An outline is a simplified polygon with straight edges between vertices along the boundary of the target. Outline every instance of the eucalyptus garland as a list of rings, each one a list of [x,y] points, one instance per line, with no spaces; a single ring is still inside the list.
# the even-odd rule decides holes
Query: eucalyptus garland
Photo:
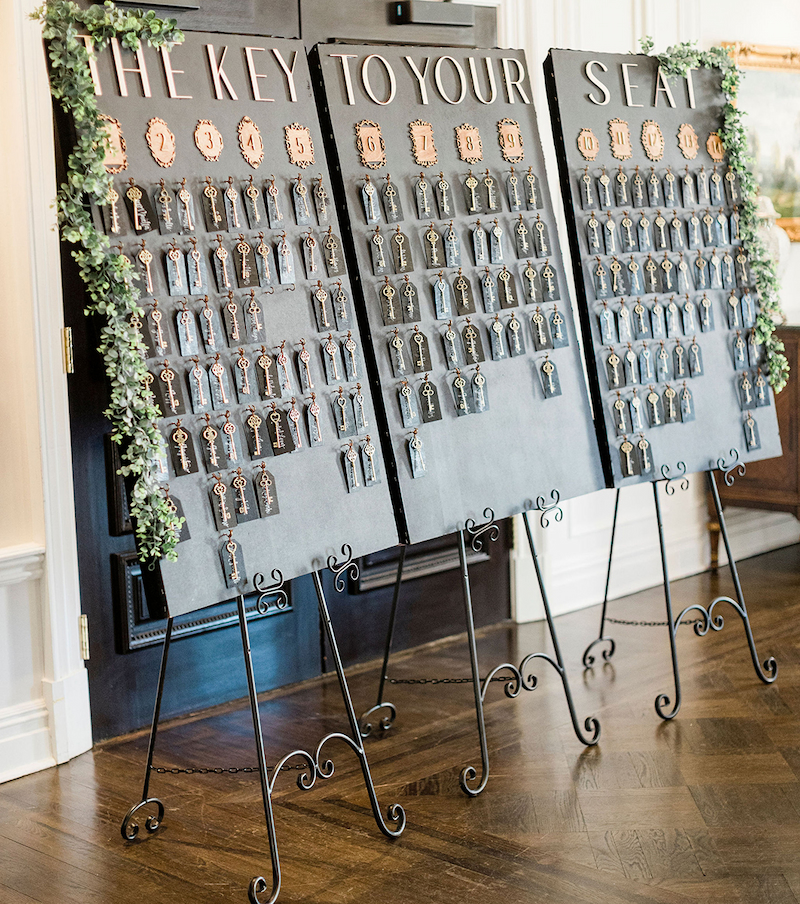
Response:
[[[657,57],[665,76],[685,76],[690,68],[719,68],[722,77],[721,86],[725,99],[723,110],[723,125],[719,132],[730,166],[738,178],[742,200],[740,207],[740,232],[760,298],[760,310],[754,327],[757,339],[764,346],[768,363],[769,381],[776,393],[783,389],[789,378],[789,363],[784,353],[784,344],[775,337],[776,322],[784,319],[779,297],[779,284],[774,261],[758,233],[759,219],[757,212],[757,186],[752,170],[753,161],[749,151],[746,133],[742,123],[743,114],[735,104],[741,77],[741,70],[732,57],[728,48],[713,47],[706,51],[699,50],[694,42],[685,42],[669,47]],[[641,51],[648,54],[654,45],[652,39],[648,37],[640,40]]]
[[[78,266],[89,300],[85,313],[104,317],[99,348],[110,383],[110,403],[105,413],[112,423],[112,439],[121,445],[121,475],[135,477],[129,502],[141,560],[177,559],[176,544],[182,522],[160,486],[156,475],[164,444],[156,424],[160,414],[149,384],[152,378],[145,364],[146,351],[139,328],[143,312],[138,303],[139,294],[131,261],[111,246],[108,237],[95,229],[88,201],[100,207],[108,204],[112,181],[103,163],[109,139],[98,110],[89,65],[89,50],[79,35],[89,35],[96,53],[115,37],[125,49],[137,50],[143,41],[154,48],[170,48],[184,39],[174,19],[160,19],[151,11],[121,11],[110,2],[83,9],[71,0],[47,0],[31,17],[41,22],[49,60],[51,93],[74,122],[76,142],[67,162],[67,181],[60,185],[56,200],[57,216],[63,240],[74,246],[71,253]]]

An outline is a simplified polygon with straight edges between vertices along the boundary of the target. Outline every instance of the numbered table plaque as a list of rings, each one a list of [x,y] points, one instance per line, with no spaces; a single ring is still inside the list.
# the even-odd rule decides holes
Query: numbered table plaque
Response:
[[[602,476],[544,166],[524,53],[512,51],[318,45],[311,58],[319,73],[341,174],[358,301],[367,320],[389,450],[387,458],[397,482],[402,535],[413,542],[455,531],[490,507],[497,517],[506,517],[535,505],[539,495],[551,502],[554,489],[564,499],[602,487]]]
[[[665,474],[705,471],[737,449],[743,461],[777,457],[782,454],[773,395],[767,383],[768,367],[753,328],[758,311],[758,292],[739,233],[740,186],[726,159],[719,135],[724,101],[718,70],[691,70],[686,78],[665,78],[655,57],[551,50],[544,67],[573,263],[585,353],[607,485],[654,480]]]
[[[107,207],[94,213],[114,246],[130,259],[136,271],[143,314],[136,322],[146,346],[150,384],[163,415],[158,425],[164,442],[159,476],[170,501],[187,517],[176,562],[162,562],[151,587],[165,596],[169,612],[176,616],[253,590],[252,576],[279,568],[287,579],[321,568],[327,557],[348,543],[356,556],[394,545],[398,541],[377,416],[371,394],[361,333],[357,324],[323,141],[302,43],[260,38],[261,51],[249,37],[188,32],[184,43],[165,55],[144,46],[139,60],[122,50],[126,92],[121,92],[110,49],[97,56],[98,103],[116,137],[109,167],[115,186]],[[140,90],[145,69],[149,78],[146,92]]]

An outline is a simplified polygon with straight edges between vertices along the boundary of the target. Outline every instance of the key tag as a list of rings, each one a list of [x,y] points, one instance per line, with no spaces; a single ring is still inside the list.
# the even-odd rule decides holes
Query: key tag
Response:
[[[295,281],[295,268],[293,252],[291,245],[286,236],[286,232],[282,232],[276,247],[279,281],[281,285],[294,285]]]
[[[734,268],[734,260],[729,250],[725,249],[722,256],[722,280],[723,288],[728,289],[732,289],[736,287],[735,273]]]
[[[482,195],[479,191],[479,181],[470,170],[464,180],[465,196],[469,214],[483,213],[483,204]]]
[[[223,307],[223,319],[229,343],[233,345],[244,341],[244,324],[242,311],[239,302],[230,290],[227,294],[227,301]]]
[[[343,386],[339,386],[337,394],[333,398],[331,404],[337,435],[340,438],[356,435],[353,409],[349,398],[344,392]]]
[[[392,182],[389,174],[387,172],[385,184],[382,191],[387,223],[395,223],[404,219],[401,200],[396,185]]]
[[[307,418],[307,426],[310,446],[315,447],[323,444],[322,424],[320,419],[321,413],[321,409],[317,399],[316,394],[311,392],[311,401],[306,410]]]
[[[178,199],[177,208],[177,212],[180,234],[186,234],[194,233],[196,229],[196,216],[193,197],[186,185],[186,179],[181,179],[181,186],[177,194]]]
[[[210,500],[217,530],[222,531],[233,527],[237,524],[231,489],[222,481],[219,473],[213,475],[214,481],[209,490]]]
[[[540,274],[533,266],[531,261],[527,260],[523,274],[525,290],[525,302],[528,304],[535,304],[540,303],[543,299],[543,294]]]
[[[266,219],[260,190],[255,184],[251,175],[244,190],[244,206],[250,230],[253,230],[261,228]]]
[[[670,222],[670,240],[673,251],[683,251],[686,247],[686,243],[683,228],[683,223],[678,215],[677,210],[673,210],[672,214],[672,218]]]
[[[417,215],[419,219],[428,219],[432,214],[432,201],[430,184],[425,177],[424,173],[420,172],[419,177],[415,184],[414,188],[417,208]]]
[[[246,315],[247,333],[248,341],[252,343],[264,341],[264,326],[262,318],[262,310],[260,305],[256,299],[255,291],[251,289],[249,294],[249,298],[246,309]]]
[[[221,427],[223,448],[228,462],[228,467],[241,460],[240,448],[237,433],[238,432],[236,424],[231,420],[230,411],[226,410],[224,416],[225,420]]]
[[[681,179],[683,207],[688,207],[693,206],[697,203],[696,199],[694,176],[690,173],[688,165],[686,165],[684,174]]]
[[[450,189],[450,185],[445,178],[443,173],[440,171],[438,180],[435,185],[435,194],[440,218],[444,219],[453,216],[453,209]]]
[[[649,423],[651,428],[664,425],[665,421],[663,406],[660,395],[656,391],[654,385],[649,385],[646,400],[646,409]]]
[[[318,242],[310,230],[302,235],[302,243],[304,264],[308,280],[316,278],[320,275],[321,271],[318,258]]]
[[[552,252],[549,239],[549,232],[546,224],[542,221],[541,216],[537,213],[537,218],[534,224],[533,231],[534,243],[537,257],[544,258],[548,257]]]
[[[435,269],[442,266],[444,261],[444,256],[442,246],[442,238],[435,228],[432,221],[423,235],[426,253],[427,267]]]
[[[622,369],[622,362],[613,347],[608,349],[609,353],[606,359],[606,371],[609,389],[615,389],[624,385],[624,377]]]
[[[298,226],[308,226],[313,225],[313,218],[308,189],[302,178],[302,174],[298,173],[297,177],[291,181],[291,190],[295,215],[295,219]],[[373,198],[375,195],[375,190],[373,185]]]
[[[185,517],[185,513],[181,501],[176,497],[171,495],[169,485],[163,486],[164,494],[164,500],[167,506],[177,519],[183,519],[178,532],[177,539],[178,543],[191,539],[191,534],[189,529],[188,522]]]
[[[450,287],[448,282],[444,278],[442,269],[440,270],[433,285],[435,314],[437,320],[448,320],[452,315],[452,308]]]
[[[268,353],[266,346],[262,345],[256,358],[256,374],[260,397],[265,399],[269,399],[280,395],[280,384],[276,359]]]
[[[208,274],[206,262],[203,256],[197,247],[197,240],[193,237],[190,238],[191,246],[185,261],[187,270],[187,284],[189,294],[194,296],[199,295],[205,295],[208,290]]]
[[[253,250],[251,245],[245,238],[243,234],[239,234],[238,239],[234,247],[234,267],[236,274],[237,283],[239,288],[249,288],[253,285],[257,284],[258,276]]]
[[[178,231],[179,225],[176,211],[174,206],[175,198],[173,194],[167,187],[165,180],[161,179],[158,186],[153,189],[153,207],[156,212],[159,229],[162,234],[172,234]],[[119,233],[119,229],[110,231]]]
[[[178,337],[181,356],[190,357],[198,353],[198,340],[196,324],[194,313],[188,309],[186,301],[183,299],[181,309],[176,316],[176,330]]]
[[[427,337],[422,333],[416,324],[411,337],[411,348],[413,369],[415,373],[422,373],[430,370],[432,366],[428,342]]]
[[[734,206],[729,218],[730,242],[733,245],[737,245],[741,243],[740,226],[740,214],[737,206]]]
[[[532,210],[542,208],[543,204],[542,197],[539,189],[537,177],[533,172],[531,167],[529,167],[524,179],[525,185],[525,198],[527,209]]]
[[[253,478],[259,513],[262,518],[280,513],[280,511],[275,479],[272,473],[267,470],[266,464],[262,461]]]
[[[436,387],[429,379],[429,374],[426,373],[419,390],[419,395],[421,403],[421,408],[420,413],[423,423],[428,423],[440,420],[442,416],[438,394]]]
[[[642,407],[642,402],[639,396],[636,388],[634,388],[632,396],[629,402],[629,415],[632,428],[632,432],[639,432],[645,429]]]
[[[653,339],[660,340],[666,337],[665,314],[664,309],[660,302],[656,299],[651,310],[651,321],[652,335]]]
[[[509,175],[506,178],[506,190],[510,210],[515,213],[525,209],[525,203],[523,199],[522,188],[519,177],[512,165]]]
[[[312,306],[314,311],[317,327],[320,332],[332,329],[334,320],[330,305],[330,299],[328,291],[323,287],[322,282],[318,280],[316,286],[311,293]]]
[[[694,286],[691,278],[690,267],[686,260],[683,251],[679,255],[679,261],[677,267],[677,279],[678,291],[685,294],[694,291]]]
[[[697,377],[703,375],[702,349],[694,336],[692,342],[689,348],[689,369],[691,377]]]
[[[651,337],[649,312],[642,302],[641,298],[637,298],[633,310],[633,326],[634,338],[640,340],[647,339]]]
[[[505,328],[499,317],[499,314],[495,314],[494,320],[492,321],[489,329],[490,347],[491,359],[497,361],[504,360],[509,356],[505,344]]]
[[[414,268],[410,244],[407,237],[401,230],[398,225],[391,237],[391,244],[395,273],[401,273],[412,272]],[[458,250],[460,256],[460,244]],[[458,237],[456,236],[456,242],[458,242]]]
[[[521,324],[512,310],[511,316],[507,324],[507,342],[510,355],[513,357],[524,355],[526,351],[524,336],[522,332]]]
[[[297,401],[295,397],[291,397],[290,407],[287,413],[287,420],[291,437],[295,446],[295,450],[299,450],[303,448],[303,438],[301,424],[302,414],[301,410],[297,408]]]
[[[200,430],[201,444],[205,466],[208,471],[212,471],[225,465],[226,458],[219,430],[211,423],[210,415],[204,414],[205,426]]]
[[[145,340],[157,357],[168,356],[172,354],[172,341],[164,314],[160,309],[158,299],[153,299],[148,312],[145,316]]]
[[[232,176],[226,180],[227,186],[224,192],[224,208],[227,221],[227,228],[230,232],[241,230],[244,226],[243,218],[238,190],[234,186]]]
[[[393,325],[401,321],[401,317],[400,300],[394,287],[389,281],[389,277],[387,275],[384,279],[384,284],[380,286],[378,294],[381,307],[382,318],[384,325]]]
[[[729,244],[728,233],[728,220],[724,212],[724,208],[720,207],[715,222],[716,244],[719,246],[724,246]]]
[[[481,183],[481,189],[484,196],[485,210],[488,212],[494,212],[500,210],[500,198],[497,189],[497,183],[487,168],[484,173]]]
[[[680,422],[680,415],[679,404],[677,400],[678,393],[668,383],[663,393],[664,399],[664,410],[665,422],[667,424]]]
[[[592,185],[592,177],[589,175],[588,166],[586,166],[579,182],[580,191],[581,205],[584,210],[588,210],[596,207],[597,203]]]
[[[476,310],[472,287],[468,279],[462,273],[460,266],[454,282],[454,295],[456,307],[458,315],[475,314]]]
[[[644,180],[640,172],[639,166],[637,164],[632,181],[632,192],[634,207],[638,208],[647,207],[646,193]]]
[[[564,318],[558,310],[555,304],[553,310],[549,317],[550,330],[553,346],[553,348],[559,348],[568,347],[569,343],[569,337],[566,331],[566,327]]]
[[[499,301],[497,289],[497,283],[488,267],[484,267],[484,276],[481,281],[482,292],[484,309],[486,313],[494,313],[499,310]]]
[[[684,379],[687,375],[687,366],[686,357],[687,359],[686,349],[678,342],[673,350],[673,371],[675,379]]]
[[[649,253],[644,265],[645,277],[645,294],[657,294],[662,291],[660,272],[659,266]]]
[[[365,431],[368,426],[366,406],[366,399],[362,391],[361,383],[357,383],[355,391],[352,396],[352,403],[355,416],[355,428],[357,433],[361,433]]]
[[[609,211],[603,225],[603,230],[605,249],[605,253],[609,255],[616,254],[618,250],[617,246],[616,229],[616,225]]]
[[[317,218],[317,222],[321,226],[329,223],[330,199],[324,184],[323,176],[321,174],[313,181],[313,187],[312,191]]]
[[[756,398],[753,391],[753,385],[751,381],[749,372],[745,371],[739,376],[738,385],[740,407],[745,410],[755,407],[756,403]]]
[[[673,338],[681,336],[680,319],[680,310],[675,300],[675,296],[672,296],[667,304],[666,311],[667,338]]]
[[[617,207],[623,207],[629,204],[628,189],[628,178],[620,164],[618,170],[614,178],[614,184],[616,200]]]
[[[454,369],[465,366],[466,363],[460,335],[453,327],[451,320],[442,336],[445,357],[448,365],[448,369]]]
[[[201,198],[203,211],[207,231],[214,232],[226,228],[226,223],[224,213],[224,205],[220,196],[219,189],[213,183],[210,177],[205,177]]]
[[[682,309],[683,331],[686,336],[690,335],[696,332],[698,328],[697,315],[697,310],[688,293],[683,304]]]
[[[377,449],[368,434],[364,443],[361,447],[362,463],[362,467],[364,475],[365,486],[372,486],[380,482],[380,480],[376,455]]]
[[[345,373],[341,362],[339,345],[330,332],[327,337],[322,340],[322,354],[325,377],[327,384],[337,383],[345,379]]]
[[[471,384],[467,382],[460,369],[457,368],[452,384],[452,389],[457,415],[460,416],[471,414],[473,410],[473,405]]]
[[[640,473],[640,464],[638,455],[636,454],[634,445],[630,441],[625,435],[619,449],[620,457],[620,464],[623,478],[638,476]]]
[[[410,373],[410,362],[404,340],[396,327],[388,340],[388,348],[394,376],[398,378]]]
[[[333,301],[334,313],[336,324],[338,330],[346,330],[351,326],[352,320],[352,315],[350,301],[349,297],[342,284],[341,281],[337,281],[335,290],[333,290]]]
[[[375,230],[369,238],[369,244],[373,270],[374,275],[383,275],[389,272],[389,260],[384,238],[380,230],[380,226],[376,226]]]
[[[404,428],[410,428],[418,425],[420,421],[417,399],[413,387],[409,384],[407,379],[404,379],[398,391],[398,399],[400,407],[402,423]]]
[[[741,310],[741,326],[746,329],[750,329],[755,325],[756,319],[755,304],[749,290],[743,290],[740,302]],[[731,293],[731,297],[735,297],[734,293]]]
[[[549,355],[547,355],[544,362],[541,366],[540,372],[545,398],[551,398],[561,395],[561,387],[557,369],[555,363],[551,361]]]
[[[362,374],[362,367],[360,361],[359,350],[357,342],[352,336],[352,332],[348,330],[346,338],[343,344],[343,354],[345,366],[346,378],[348,382],[354,382],[361,378]]]
[[[454,228],[452,219],[444,235],[445,266],[449,268],[459,267],[461,264],[461,243],[458,235]]]
[[[128,182],[128,186],[124,192],[124,196],[129,215],[129,219],[137,235],[141,235],[157,229],[157,220],[149,196],[135,182],[132,177]]]
[[[244,422],[249,454],[252,459],[260,459],[270,455],[270,447],[263,418],[259,414],[254,406],[251,405],[246,408],[248,413]]]
[[[668,227],[667,221],[659,209],[653,222],[653,237],[654,249],[659,252],[669,250],[669,243],[667,227]]]
[[[306,346],[305,339],[301,337],[300,341],[301,349],[297,354],[297,368],[300,378],[301,391],[304,393],[310,392],[314,387],[310,366],[311,362],[311,354]]]
[[[745,437],[745,443],[748,450],[756,450],[761,447],[759,430],[756,422],[752,415],[752,413],[748,411],[743,424]]]
[[[703,332],[710,332],[714,330],[714,315],[712,302],[704,292],[700,302],[699,315],[700,323],[700,327]]]
[[[621,393],[617,390],[615,399],[612,405],[612,418],[617,436],[624,436],[632,430],[631,425],[628,406],[621,396]]]
[[[639,353],[639,369],[641,382],[644,383],[653,379],[653,364],[652,353],[646,342],[643,342],[643,346]]]
[[[662,272],[662,291],[667,292],[673,292],[677,290],[677,286],[675,272],[675,266],[664,251],[664,257],[660,264],[660,268]]]
[[[283,340],[280,345],[278,354],[275,359],[277,367],[278,379],[278,383],[281,397],[291,396],[294,395],[292,384],[290,361],[288,356],[285,350],[286,340]]]
[[[233,288],[234,282],[233,269],[228,251],[223,244],[222,235],[218,233],[215,238],[218,246],[212,250],[212,261],[219,293],[229,291]]]
[[[600,209],[607,210],[613,207],[613,198],[610,187],[611,181],[604,166],[601,174],[597,181],[597,190],[599,197]]]
[[[493,226],[489,234],[489,252],[490,262],[494,264],[500,264],[504,263],[504,255],[502,238],[503,236],[503,230],[496,218],[493,222]]]
[[[757,367],[762,364],[763,350],[763,346],[758,340],[755,330],[750,330],[747,341],[749,363],[751,367]]]
[[[637,448],[640,469],[640,473],[645,476],[652,474],[654,467],[651,451],[651,445],[644,435],[640,433],[639,438],[636,444]]]
[[[624,299],[621,299],[620,306],[617,315],[619,342],[624,344],[632,342],[633,336],[631,321],[631,316]]]
[[[713,249],[708,261],[708,266],[710,281],[710,288],[715,289],[719,289],[723,288],[721,267],[721,261],[716,252],[716,249]]]
[[[461,331],[461,335],[465,354],[465,359],[468,364],[476,364],[484,361],[485,358],[481,336],[478,327],[472,323],[471,318],[467,317],[466,322]]]
[[[182,425],[182,420],[178,419],[170,430],[168,445],[171,459],[176,476],[180,476],[198,472],[197,459],[191,435]]]
[[[591,215],[587,221],[586,228],[586,234],[588,250],[590,255],[596,255],[604,253],[604,247],[601,240],[600,223],[594,211],[592,211]],[[519,255],[520,245],[518,239],[518,257]],[[520,216],[520,224],[523,220]]]
[[[651,252],[653,249],[651,230],[651,224],[649,219],[643,212],[637,223],[637,236],[640,253]]]
[[[661,205],[660,194],[660,184],[659,179],[655,171],[654,167],[650,167],[650,174],[647,179],[647,190],[649,207],[657,207]]]
[[[267,429],[273,456],[277,456],[295,451],[295,445],[289,427],[288,420],[284,411],[278,408],[276,402],[272,402],[267,417]]]
[[[642,276],[641,268],[638,262],[634,258],[631,254],[627,267],[629,276],[630,292],[631,295],[639,295],[644,293],[644,286]]]
[[[620,239],[623,251],[630,252],[638,250],[636,233],[633,231],[634,223],[627,210],[625,210],[620,225]]]
[[[285,221],[280,196],[280,192],[275,182],[275,176],[270,176],[269,183],[266,188],[265,196],[268,220],[271,229],[275,230],[284,227]]]
[[[639,384],[640,380],[638,369],[638,357],[632,347],[632,343],[628,343],[627,350],[623,356],[625,381],[627,385]]]
[[[677,203],[676,184],[675,176],[672,172],[670,167],[668,165],[664,180],[663,190],[664,194],[664,202],[666,206],[675,206]]]
[[[769,407],[770,403],[770,394],[768,385],[760,367],[757,370],[756,378],[754,382],[757,407]]]
[[[662,339],[656,357],[656,378],[658,382],[665,382],[672,378],[670,362],[670,356]]]
[[[722,184],[722,178],[715,164],[710,179],[710,203],[715,206],[724,204]]]
[[[500,289],[500,305],[502,309],[508,309],[518,306],[519,302],[515,283],[513,275],[504,265],[502,270],[497,277]],[[543,272],[549,266],[546,264]]]
[[[693,250],[701,249],[703,242],[701,232],[701,221],[696,211],[693,211],[687,220],[687,233],[688,231],[687,241],[688,247]]]
[[[236,474],[231,482],[237,519],[240,524],[257,519],[260,515],[252,485],[243,473],[241,468],[237,468]]]
[[[592,272],[594,281],[595,294],[598,299],[606,299],[611,297],[611,286],[608,277],[608,273],[599,256],[598,256]]]
[[[628,287],[622,265],[615,255],[609,265],[609,269],[611,274],[611,289],[614,296],[619,297],[629,294]]]
[[[735,271],[738,284],[742,288],[749,288],[751,285],[751,276],[747,254],[741,246],[737,252],[735,259]]]
[[[426,467],[422,441],[417,428],[415,428],[413,434],[408,442],[408,451],[412,474],[412,478],[417,479],[425,476],[426,472]]]
[[[472,378],[472,390],[475,413],[481,413],[489,409],[488,391],[484,374],[481,372],[480,365],[478,365],[475,373]]]
[[[151,296],[155,294],[156,288],[156,269],[153,265],[154,256],[151,251],[147,248],[145,240],[143,238],[138,251],[135,255],[138,266],[141,289],[141,294],[147,296]]]
[[[534,347],[537,351],[552,349],[553,347],[547,320],[538,305],[531,318],[531,322]]]
[[[481,221],[477,220],[472,231],[472,239],[475,262],[476,266],[486,265],[489,261],[487,239],[486,231],[481,225]]]
[[[344,275],[345,271],[344,260],[341,243],[337,235],[332,232],[330,225],[322,240],[323,250],[323,256],[328,276],[330,278]]]
[[[127,231],[123,224],[121,212],[123,205],[119,193],[112,185],[109,190],[107,203],[101,206],[100,210],[104,231],[109,235],[118,236]]]
[[[178,376],[174,369],[169,365],[169,361],[165,359],[162,363],[161,368],[158,373],[160,396],[160,406],[165,417],[170,417],[174,415],[182,415],[187,413],[184,395]]]

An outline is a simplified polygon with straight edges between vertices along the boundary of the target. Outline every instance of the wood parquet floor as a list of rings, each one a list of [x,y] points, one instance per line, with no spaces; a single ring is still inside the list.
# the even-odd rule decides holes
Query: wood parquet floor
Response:
[[[618,646],[613,663],[582,675],[579,656],[597,628],[598,608],[557,619],[580,717],[596,714],[603,722],[600,746],[585,750],[574,737],[557,675],[546,665],[538,669],[539,688],[508,701],[498,685],[489,690],[486,712],[491,761],[490,783],[479,799],[467,800],[458,789],[459,770],[479,761],[470,686],[390,687],[399,713],[393,732],[367,743],[370,761],[382,807],[396,801],[405,806],[409,825],[400,841],[388,841],[376,830],[355,758],[339,741],[330,745],[337,773],[308,792],[297,790],[291,772],[278,778],[274,800],[284,880],[280,901],[334,904],[705,904],[800,904],[800,545],[742,562],[741,573],[761,658],[774,653],[781,667],[777,684],[765,687],[754,675],[738,618],[730,610],[724,630],[700,639],[686,626],[678,636],[684,705],[676,721],[663,724],[652,709],[656,693],[672,691],[666,629],[612,626]],[[156,836],[126,845],[118,834],[121,816],[138,797],[147,739],[141,735],[106,744],[64,766],[0,786],[0,903],[5,904],[171,904],[245,901],[249,879],[270,870],[257,775],[154,775],[152,791],[166,803],[166,819]],[[249,708],[241,702],[162,727],[155,759],[163,766],[254,764]],[[336,680],[325,679],[288,692],[266,694],[262,714],[270,762],[297,746],[313,746],[324,733],[345,726]],[[543,624],[489,628],[478,638],[482,669],[547,647]],[[392,674],[398,677],[468,675],[467,650],[462,640],[395,658]],[[674,583],[675,608],[731,591],[725,574],[718,582],[707,574]],[[664,597],[653,589],[612,604],[612,615],[623,618],[661,618]],[[377,672],[371,668],[353,672],[351,684],[357,710],[371,705]]]

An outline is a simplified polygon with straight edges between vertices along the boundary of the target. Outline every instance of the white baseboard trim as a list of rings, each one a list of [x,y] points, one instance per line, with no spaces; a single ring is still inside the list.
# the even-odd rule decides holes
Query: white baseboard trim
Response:
[[[13,705],[0,710],[0,763],[2,767],[0,774],[0,783],[53,766],[57,763],[51,752],[48,710],[44,699]]]

